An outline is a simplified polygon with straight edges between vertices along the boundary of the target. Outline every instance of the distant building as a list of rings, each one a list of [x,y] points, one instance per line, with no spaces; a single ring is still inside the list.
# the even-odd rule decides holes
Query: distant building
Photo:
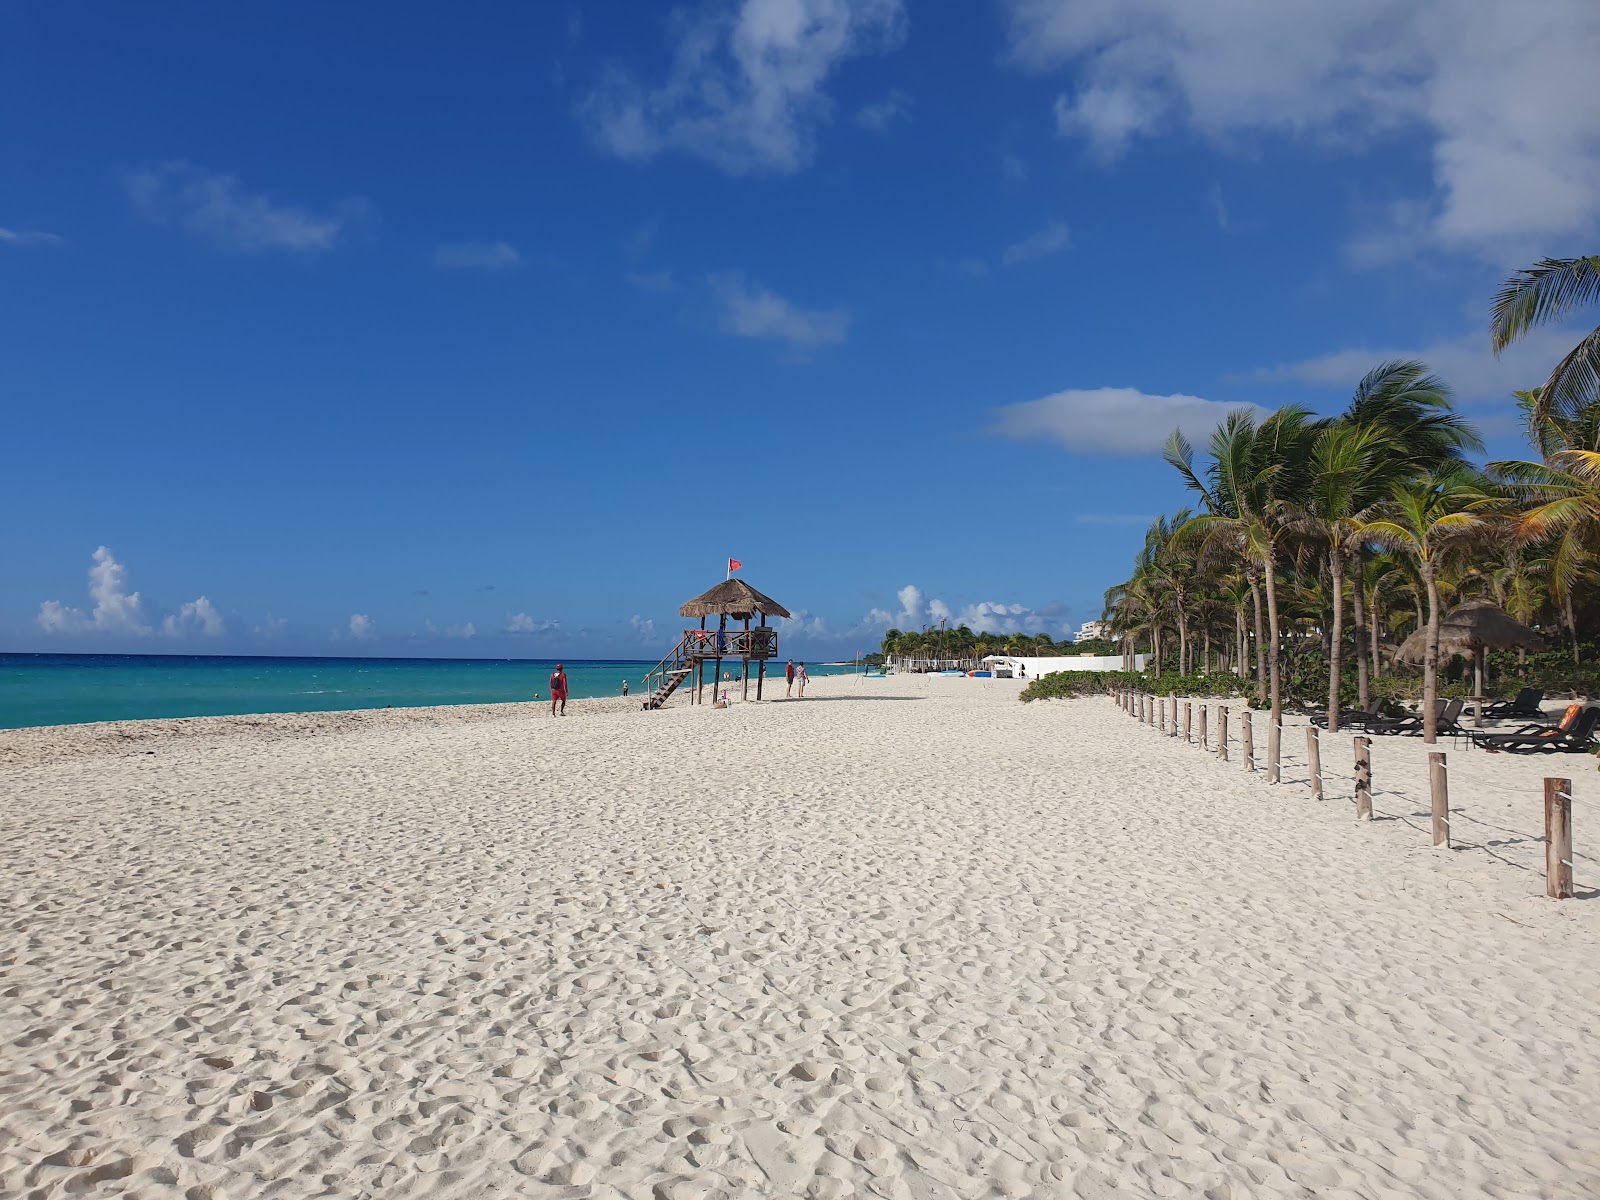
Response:
[[[1110,638],[1106,623],[1099,621],[1091,621],[1083,624],[1074,638],[1074,642],[1082,642]]]

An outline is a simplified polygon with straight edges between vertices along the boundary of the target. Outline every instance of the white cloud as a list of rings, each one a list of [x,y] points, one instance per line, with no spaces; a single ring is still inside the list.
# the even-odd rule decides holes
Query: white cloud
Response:
[[[1070,237],[1068,227],[1064,222],[1057,221],[1051,223],[1028,237],[1007,247],[1002,254],[1002,264],[1009,266],[1059,253],[1070,247]]]
[[[534,634],[552,631],[561,628],[558,620],[539,620],[525,613],[508,614],[506,621],[505,632],[513,634]]]
[[[351,228],[367,218],[369,205],[359,198],[346,199],[331,213],[318,215],[297,207],[276,203],[263,194],[244,191],[234,176],[216,173],[183,161],[174,161],[128,173],[124,181],[137,214],[153,223],[176,226],[212,248],[228,252],[251,253],[279,250],[301,253],[317,253],[332,250]]]
[[[802,635],[823,638],[833,636],[828,629],[825,619],[804,609],[797,609],[787,618],[778,618],[774,621],[780,631],[781,636],[791,636]]]
[[[877,102],[865,105],[856,112],[855,120],[858,125],[873,132],[885,133],[896,121],[909,118],[912,97],[896,89]]]
[[[737,5],[718,3],[672,18],[673,57],[664,82],[650,87],[622,68],[610,69],[580,105],[579,115],[599,147],[631,161],[647,161],[669,151],[694,155],[734,174],[795,172],[809,164],[814,155],[816,130],[828,117],[832,106],[824,86],[842,62],[850,58],[893,49],[904,36],[902,0],[742,0]]]
[[[169,614],[163,619],[162,630],[167,637],[178,637],[194,632],[210,637],[220,636],[224,631],[224,622],[220,613],[206,596],[201,596],[194,601],[184,604],[177,614]]]
[[[841,637],[855,637],[881,633],[892,627],[909,631],[937,625],[942,618],[950,629],[965,625],[976,632],[1010,633],[1049,631],[1053,620],[1065,614],[1058,605],[1037,610],[1016,602],[983,601],[955,606],[939,598],[926,599],[923,590],[914,584],[908,584],[896,593],[902,611],[894,613],[875,607]]]
[[[1493,355],[1486,332],[1470,333],[1459,338],[1411,348],[1368,349],[1364,347],[1337,351],[1230,377],[1233,382],[1298,382],[1352,392],[1360,378],[1380,363],[1397,359],[1418,359],[1451,384],[1462,401],[1508,401],[1513,390],[1536,388],[1544,382],[1551,368],[1582,337],[1582,332],[1540,327],[1513,345],[1497,358]]]
[[[637,614],[633,614],[629,619],[629,625],[642,642],[652,642],[656,639],[655,624],[652,619],[643,618]]]
[[[463,624],[448,627],[444,633],[444,637],[452,639],[470,639],[476,636],[477,631],[472,621]]]
[[[35,621],[45,633],[64,634],[88,632],[119,632],[143,635],[152,632],[143,615],[141,593],[127,591],[125,567],[115,559],[108,547],[100,545],[92,556],[93,562],[88,572],[88,592],[94,606],[89,614],[54,600],[43,602]]]
[[[356,640],[371,640],[377,636],[377,628],[375,622],[368,614],[355,614],[350,617],[348,625],[349,636]]]
[[[1243,0],[1210,4],[1183,0],[1009,0],[1013,57],[1032,70],[1072,69],[1073,84],[1054,104],[1059,129],[1107,158],[1124,152],[1134,140],[1184,128],[1228,147],[1260,134],[1307,138],[1342,151],[1360,152],[1397,135],[1419,135],[1429,143],[1433,172],[1433,192],[1400,212],[1406,219],[1389,253],[1429,246],[1476,251],[1499,257],[1592,234],[1600,217],[1600,108],[1593,99],[1593,64],[1600,59],[1600,7],[1591,0],[1545,0],[1531,4],[1495,4],[1469,0]]]
[[[515,247],[504,241],[491,242],[470,242],[440,245],[434,252],[434,264],[442,270],[466,270],[497,271],[518,267],[524,261]]]
[[[1068,389],[1036,400],[1000,407],[990,432],[1018,440],[1053,440],[1078,453],[1134,456],[1157,453],[1175,427],[1196,443],[1205,440],[1230,411],[1245,409],[1260,417],[1267,411],[1255,405],[1220,402],[1184,394],[1150,395],[1131,388]]]
[[[722,331],[746,338],[784,341],[796,348],[836,344],[845,340],[849,326],[849,316],[842,311],[805,309],[766,289],[746,282],[741,273],[731,272],[709,278],[720,310],[720,323]]]
[[[58,235],[42,231],[24,230],[15,230],[0,226],[0,244],[14,245],[20,247],[62,245],[66,240]]]
[[[289,623],[287,618],[274,617],[269,613],[262,623],[253,627],[252,631],[256,636],[273,637],[282,635],[287,629]]]

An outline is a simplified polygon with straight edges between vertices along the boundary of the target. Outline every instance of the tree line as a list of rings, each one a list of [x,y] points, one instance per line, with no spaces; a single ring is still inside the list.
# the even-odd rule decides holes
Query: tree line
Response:
[[[1129,579],[1107,590],[1104,616],[1128,656],[1148,646],[1157,673],[1171,661],[1181,674],[1227,669],[1248,677],[1276,723],[1283,713],[1283,656],[1308,640],[1321,644],[1330,727],[1337,728],[1341,692],[1351,661],[1361,708],[1396,640],[1417,629],[1425,630],[1422,694],[1427,741],[1434,741],[1441,614],[1457,602],[1486,596],[1520,622],[1562,638],[1576,664],[1583,655],[1580,629],[1600,615],[1600,334],[1598,327],[1559,362],[1541,386],[1514,394],[1532,452],[1528,459],[1474,463],[1485,447],[1476,430],[1454,410],[1450,386],[1419,361],[1382,362],[1359,381],[1344,412],[1327,418],[1290,404],[1258,419],[1249,409],[1231,413],[1211,435],[1202,455],[1176,430],[1163,454],[1195,497],[1193,505],[1150,525]],[[1489,334],[1496,354],[1534,328],[1600,302],[1600,256],[1544,260],[1511,276],[1493,302]]]

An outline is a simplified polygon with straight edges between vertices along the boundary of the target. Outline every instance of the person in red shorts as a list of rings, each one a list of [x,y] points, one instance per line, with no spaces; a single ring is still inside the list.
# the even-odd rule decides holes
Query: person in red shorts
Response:
[[[565,715],[565,705],[568,693],[568,681],[563,665],[558,663],[549,680],[549,684],[551,692],[551,716]]]

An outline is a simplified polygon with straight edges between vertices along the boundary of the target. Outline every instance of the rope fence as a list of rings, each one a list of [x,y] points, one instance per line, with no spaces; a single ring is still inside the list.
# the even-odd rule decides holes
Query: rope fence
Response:
[[[1561,777],[1543,778],[1543,838],[1531,839],[1521,831],[1495,826],[1450,807],[1448,759],[1444,751],[1430,751],[1427,755],[1429,806],[1426,815],[1434,849],[1481,849],[1509,865],[1523,866],[1496,852],[1494,839],[1486,837],[1483,845],[1452,841],[1452,818],[1510,835],[1500,846],[1537,839],[1543,843],[1546,896],[1565,900],[1574,896],[1574,855],[1572,821],[1572,780]],[[1122,711],[1166,737],[1214,754],[1219,763],[1230,763],[1229,704],[1198,702],[1198,723],[1193,723],[1195,701],[1183,700],[1180,735],[1179,699],[1174,697],[1161,697],[1130,689],[1112,690],[1111,699]],[[1353,795],[1356,821],[1365,824],[1375,820],[1371,737],[1356,734],[1353,740]],[[1313,800],[1325,800],[1320,731],[1316,725],[1306,726],[1305,780]],[[1240,710],[1237,744],[1245,773],[1257,774],[1253,712],[1247,705]],[[1268,715],[1266,783],[1282,782],[1282,721]],[[1527,802],[1526,794],[1492,789],[1490,795],[1514,808]],[[1210,708],[1216,707],[1215,738],[1208,736]],[[1383,813],[1383,817],[1417,827],[1403,814]],[[1384,793],[1407,799],[1405,792]]]

